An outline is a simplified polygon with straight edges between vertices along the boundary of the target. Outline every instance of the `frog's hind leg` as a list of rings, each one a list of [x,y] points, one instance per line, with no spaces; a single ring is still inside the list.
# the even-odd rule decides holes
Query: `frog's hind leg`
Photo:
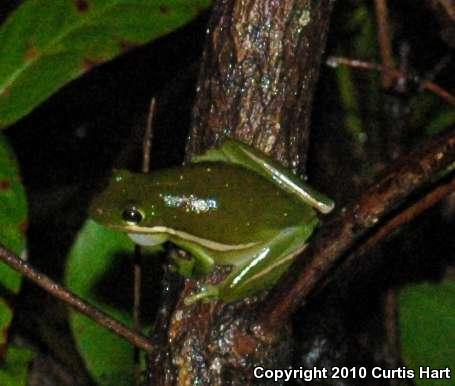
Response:
[[[241,142],[231,139],[227,139],[219,147],[212,149],[201,155],[193,157],[192,162],[222,162],[234,164],[247,168],[257,173],[278,186],[282,189],[298,197],[299,199],[323,213],[328,213],[333,209],[334,205],[333,201],[307,184],[302,180],[277,162],[256,149]]]

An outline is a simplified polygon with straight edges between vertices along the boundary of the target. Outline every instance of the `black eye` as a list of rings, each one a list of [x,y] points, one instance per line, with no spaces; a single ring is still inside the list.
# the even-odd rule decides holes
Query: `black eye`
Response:
[[[123,211],[122,216],[123,220],[124,220],[129,223],[133,224],[137,224],[141,222],[142,221],[144,217],[142,213],[134,206],[130,206]]]

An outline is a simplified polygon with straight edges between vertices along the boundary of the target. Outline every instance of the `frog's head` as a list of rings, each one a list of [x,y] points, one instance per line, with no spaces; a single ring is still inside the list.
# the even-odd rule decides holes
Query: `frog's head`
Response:
[[[146,208],[145,194],[142,191],[140,181],[136,180],[141,176],[124,170],[117,170],[113,175],[108,184],[107,188],[93,200],[89,210],[90,216],[97,222],[111,228],[123,231],[140,231],[140,228],[148,226],[155,214],[152,208]]]

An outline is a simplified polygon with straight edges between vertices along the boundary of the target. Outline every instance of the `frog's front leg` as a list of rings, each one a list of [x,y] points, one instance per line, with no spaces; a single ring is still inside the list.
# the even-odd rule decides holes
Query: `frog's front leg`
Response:
[[[243,256],[241,265],[233,266],[231,273],[220,283],[216,285],[207,285],[203,287],[201,291],[185,299],[185,304],[191,304],[199,300],[209,301],[210,300],[221,300],[225,302],[231,302],[239,300],[263,290],[271,288],[289,267],[295,257],[299,255],[307,246],[305,242],[311,232],[309,227],[298,227],[287,229],[281,232],[268,242],[257,246],[251,250],[252,253],[246,261]]]
[[[266,250],[257,256],[248,264],[240,268],[236,268],[220,283],[216,285],[204,285],[201,291],[184,299],[185,304],[188,305],[200,300],[204,301],[217,300],[221,300],[224,302],[232,302],[237,301],[263,290],[271,288],[288,268],[296,256],[300,254],[306,247],[306,243],[290,253],[279,257],[275,262],[270,263],[271,258],[266,254]]]
[[[206,275],[213,271],[215,264],[213,257],[210,252],[202,246],[180,239],[171,237],[170,241],[177,246],[187,252],[192,256],[188,259],[175,254],[171,256],[176,266],[179,273],[186,277],[194,277]]]

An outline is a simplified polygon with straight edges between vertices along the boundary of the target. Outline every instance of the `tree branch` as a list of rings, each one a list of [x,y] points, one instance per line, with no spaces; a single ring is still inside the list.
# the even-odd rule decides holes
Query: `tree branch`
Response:
[[[394,68],[394,64],[392,52],[392,47],[390,35],[389,22],[387,2],[386,0],[375,0],[376,14],[378,30],[378,38],[380,49],[382,63],[385,68]],[[392,85],[392,83],[395,77],[390,74],[388,70],[386,70],[381,73],[382,81],[382,85],[384,89],[389,89]]]
[[[360,60],[341,57],[336,57],[332,56],[327,59],[326,64],[332,67],[336,67],[340,64],[359,69],[368,70],[373,70],[383,72],[387,72],[392,78],[406,78],[416,82],[421,89],[427,90],[435,94],[448,103],[455,106],[455,96],[437,84],[429,80],[420,80],[398,69],[384,66],[379,64]]]
[[[150,353],[154,351],[154,347],[148,338],[135,332],[127,326],[120,322],[112,318],[108,315],[94,306],[84,301],[76,295],[55,282],[45,275],[31,267],[29,264],[0,244],[0,260],[4,262],[12,268],[20,273],[55,297],[61,300],[79,312],[89,317],[97,323],[125,339],[135,346]]]
[[[257,320],[266,331],[276,329],[284,325],[306,297],[318,286],[330,270],[344,258],[346,252],[370,230],[375,227],[394,209],[411,195],[432,181],[436,175],[442,171],[455,161],[455,128],[435,139],[430,141],[420,150],[413,152],[409,156],[401,157],[387,175],[379,182],[362,195],[358,202],[342,213],[333,221],[325,227],[324,232],[318,233],[307,250],[296,262],[265,301]],[[423,210],[436,198],[447,194],[453,186],[450,185],[441,191],[436,191],[429,201],[420,204],[419,209],[410,209],[410,212],[405,211],[402,218],[387,224],[387,231],[382,231],[374,242],[375,243],[382,239],[405,220],[413,218]]]
[[[209,148],[226,136],[237,138],[263,151],[293,169],[303,173],[306,159],[313,94],[319,72],[321,56],[324,49],[333,2],[329,0],[219,0],[214,2],[199,78],[186,159]],[[249,310],[255,309],[255,300],[251,299],[226,306],[220,302],[201,303],[185,306],[182,300],[201,285],[219,283],[227,273],[222,266],[207,276],[196,280],[185,280],[175,307],[169,315],[169,321],[165,324],[167,328],[159,337],[162,360],[158,363],[154,360],[150,361],[151,374],[148,385],[225,384],[227,378],[231,384],[253,385],[254,381],[251,377],[253,363],[260,363],[267,367],[287,367],[290,362],[291,348],[290,329],[282,329],[278,345],[254,349],[256,340],[247,334]]]
[[[343,266],[349,266],[373,249],[382,241],[386,238],[391,235],[401,227],[407,224],[438,203],[452,192],[455,192],[455,178],[453,178],[448,182],[436,187],[414,204],[408,207],[386,222],[352,253],[343,261]],[[323,285],[323,286],[327,285],[329,281],[336,281],[337,277],[327,278]]]
[[[305,166],[314,86],[318,78],[321,56],[324,49],[332,5],[328,0],[317,1],[311,0],[283,0],[279,1],[265,0],[219,0],[215,4],[211,21],[208,28],[208,37],[193,114],[191,137],[187,149],[187,157],[199,153],[213,146],[218,140],[227,136],[234,137],[263,151],[291,168],[302,172]]]

